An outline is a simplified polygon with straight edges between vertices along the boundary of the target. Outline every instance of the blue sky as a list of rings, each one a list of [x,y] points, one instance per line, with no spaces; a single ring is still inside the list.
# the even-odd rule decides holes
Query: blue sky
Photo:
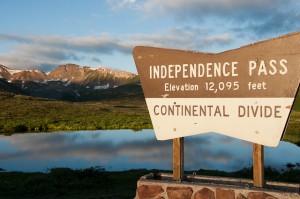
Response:
[[[136,72],[131,52],[134,46],[141,45],[192,50],[203,52],[220,52],[265,39],[300,30],[300,0],[294,0],[166,0],[162,1],[158,0],[52,0],[45,1],[37,0],[2,0],[0,4],[0,64],[15,69],[41,69],[46,72],[62,64],[71,63],[93,67],[106,66],[128,71]]]

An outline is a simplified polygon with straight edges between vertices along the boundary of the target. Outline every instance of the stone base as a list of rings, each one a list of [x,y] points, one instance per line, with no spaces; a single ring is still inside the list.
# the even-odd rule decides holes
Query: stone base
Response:
[[[257,188],[253,186],[253,180],[219,177],[202,176],[192,175],[186,176],[184,180],[179,182],[172,180],[172,174],[160,173],[158,174],[149,174],[141,177],[137,183],[137,190],[135,199],[300,199],[300,184],[274,182],[268,181],[264,188]]]

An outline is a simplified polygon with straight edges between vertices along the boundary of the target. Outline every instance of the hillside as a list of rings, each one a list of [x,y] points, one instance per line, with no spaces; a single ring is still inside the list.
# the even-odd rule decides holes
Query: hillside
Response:
[[[104,100],[96,102],[66,102],[20,95],[15,95],[11,93],[0,91],[0,110],[0,133],[9,134],[13,133],[36,132],[79,130],[115,129],[143,129],[152,128],[149,115],[144,100],[139,97],[131,98],[125,97],[117,99]]]
[[[298,91],[295,102],[293,106],[293,110],[295,111],[299,111],[300,113],[300,90],[299,92],[300,87],[298,90]]]
[[[98,68],[82,67],[72,64],[66,64],[58,67],[49,73],[45,73],[37,70],[12,70],[0,65],[0,129],[0,133],[32,132],[51,131],[82,130],[111,129],[135,129],[152,128],[152,126],[147,108],[145,102],[143,92],[137,75],[121,71],[104,68]],[[300,92],[298,92],[293,108],[284,140],[300,145]]]
[[[110,93],[112,98],[93,102],[67,102],[38,98],[21,95],[16,95],[12,93],[0,91],[0,110],[0,133],[10,134],[23,132],[40,132],[55,131],[78,130],[116,129],[143,129],[152,128],[151,121],[149,115],[140,86],[133,84],[117,88],[126,94],[122,95],[117,91],[118,95],[114,95],[114,93]],[[296,144],[300,147],[300,112],[299,107],[300,99],[299,94],[292,112],[286,132],[283,140]],[[139,91],[139,95],[133,95],[129,97],[127,92],[134,92],[131,90]],[[107,92],[111,91],[107,88]]]
[[[0,65],[0,79],[2,84],[0,84],[0,90],[5,91],[12,92],[16,91],[15,94],[23,94],[31,96],[68,101],[91,101],[111,98],[111,95],[122,95],[120,96],[129,95],[137,95],[140,91],[135,92],[135,89],[131,90],[120,88],[117,87],[129,84],[139,85],[139,80],[137,75],[132,73],[104,67],[92,68],[87,66],[83,67],[73,64],[65,64],[67,65],[62,65],[53,70],[48,73],[38,70],[16,70],[10,69],[4,66]]]

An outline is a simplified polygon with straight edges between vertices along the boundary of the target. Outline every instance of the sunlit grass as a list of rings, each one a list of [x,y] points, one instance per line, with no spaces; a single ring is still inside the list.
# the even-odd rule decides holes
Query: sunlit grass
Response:
[[[24,96],[9,96],[1,99],[0,108],[0,133],[11,134],[9,133],[24,132],[36,132],[55,131],[78,130],[116,129],[147,129],[152,127],[147,108],[143,100],[125,98],[121,100],[114,100],[95,102],[87,102],[75,103],[40,99]]]
[[[137,130],[153,128],[151,122],[149,115],[143,96],[121,98],[110,100],[104,100],[96,102],[67,102],[44,99],[18,95],[10,95],[6,93],[0,93],[1,102],[0,105],[0,133],[7,134],[33,132],[69,131],[72,130],[87,130],[110,129],[130,129]],[[300,104],[299,95],[294,106],[285,135],[283,140],[299,145],[300,145]]]
[[[288,125],[286,132],[284,136],[283,140],[286,141],[296,144],[299,146],[300,146],[300,112],[296,111],[293,111],[291,114]]]

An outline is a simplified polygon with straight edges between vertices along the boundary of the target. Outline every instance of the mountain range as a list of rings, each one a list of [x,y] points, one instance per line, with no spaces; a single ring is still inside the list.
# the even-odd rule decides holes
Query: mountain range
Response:
[[[138,77],[136,74],[124,71],[103,67],[94,68],[86,66],[82,67],[75,64],[68,64],[64,65],[61,65],[51,71],[46,73],[40,70],[14,70],[0,64],[0,90],[10,92],[32,96],[61,100],[72,101],[83,101],[96,100],[119,96],[129,96],[141,94],[142,92]]]

